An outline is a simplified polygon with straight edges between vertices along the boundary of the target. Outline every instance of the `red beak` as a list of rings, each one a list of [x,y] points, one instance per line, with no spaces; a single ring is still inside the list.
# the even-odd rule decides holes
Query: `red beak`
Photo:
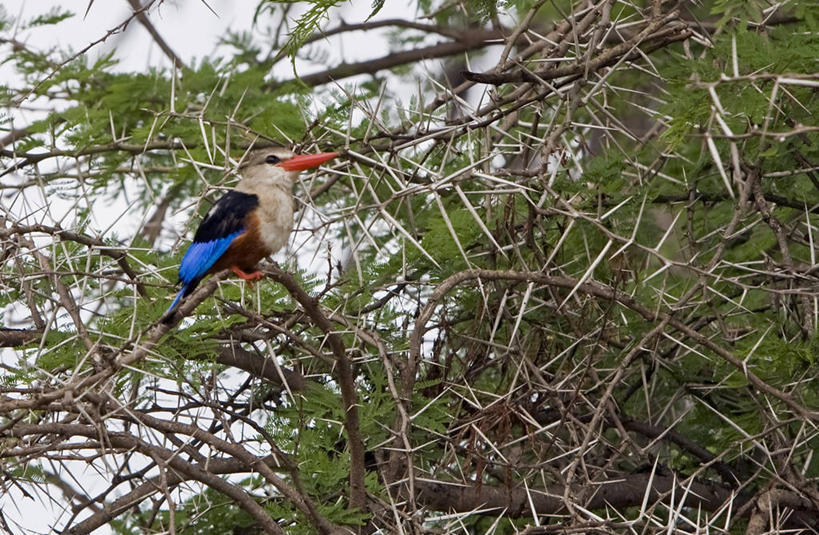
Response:
[[[317,167],[323,163],[336,157],[340,154],[336,152],[331,152],[327,153],[309,154],[295,156],[276,165],[288,171],[301,171]]]

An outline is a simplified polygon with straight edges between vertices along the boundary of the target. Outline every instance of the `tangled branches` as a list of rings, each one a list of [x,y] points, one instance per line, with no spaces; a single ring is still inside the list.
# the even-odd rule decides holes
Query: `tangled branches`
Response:
[[[574,2],[566,13],[543,1],[478,29],[402,19],[332,26],[326,36],[398,26],[408,41],[432,38],[437,42],[362,63],[337,65],[301,79],[325,106],[307,122],[287,98],[271,113],[270,91],[286,93],[297,81],[268,79],[254,86],[187,67],[143,103],[105,116],[86,101],[86,138],[74,145],[59,116],[48,151],[23,144],[41,134],[20,128],[0,154],[7,158],[2,246],[4,380],[0,388],[0,463],[9,500],[44,499],[55,513],[52,528],[79,535],[107,525],[123,532],[239,531],[257,533],[598,533],[815,530],[819,519],[816,334],[819,319],[814,236],[819,198],[813,65],[800,16],[771,9],[747,31],[710,23],[688,7],[603,0]],[[300,149],[343,148],[344,158],[308,177],[299,189],[295,238],[288,252],[265,266],[266,280],[253,287],[217,274],[183,303],[173,324],[158,322],[169,301],[182,233],[169,231],[233,180],[236,152],[278,139],[256,120],[268,113]],[[453,88],[429,73],[408,109],[384,69],[418,62],[482,49],[502,44],[494,66],[478,72],[466,68]],[[139,198],[111,223],[92,223],[102,201],[127,195]],[[88,89],[118,87],[109,75],[95,73]],[[348,76],[375,75],[375,84],[345,85]],[[55,198],[66,198],[70,217],[59,215]],[[23,531],[3,513],[4,530]]]

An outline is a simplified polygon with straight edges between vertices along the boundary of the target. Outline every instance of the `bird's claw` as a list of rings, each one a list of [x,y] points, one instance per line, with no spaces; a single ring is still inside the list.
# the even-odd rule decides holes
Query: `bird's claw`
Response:
[[[248,273],[236,266],[232,266],[230,269],[239,277],[252,285],[255,281],[261,280],[263,273],[257,270],[253,272]]]

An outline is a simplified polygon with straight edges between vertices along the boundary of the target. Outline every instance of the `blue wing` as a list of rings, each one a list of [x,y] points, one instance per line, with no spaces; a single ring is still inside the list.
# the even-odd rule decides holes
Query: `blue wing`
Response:
[[[193,242],[189,247],[182,260],[179,271],[179,279],[184,284],[189,284],[198,279],[202,278],[207,272],[225,252],[228,248],[233,240],[244,232],[244,228],[242,228],[222,238],[206,242]]]
[[[190,294],[200,281],[227,250],[232,242],[245,231],[246,216],[258,206],[258,199],[256,195],[233,191],[229,191],[208,212],[198,228],[193,241],[183,257],[179,270],[179,280],[182,284],[182,288],[169,308],[168,313],[174,309],[182,297]]]
[[[202,243],[195,242],[190,245],[182,260],[179,271],[179,277],[182,287],[168,309],[165,314],[169,314],[178,304],[183,297],[189,295],[195,288],[207,272],[225,252],[235,238],[242,234],[243,230],[239,230],[221,239]]]

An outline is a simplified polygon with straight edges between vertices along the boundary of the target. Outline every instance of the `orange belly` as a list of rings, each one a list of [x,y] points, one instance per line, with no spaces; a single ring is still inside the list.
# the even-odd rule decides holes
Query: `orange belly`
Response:
[[[234,239],[226,251],[208,271],[208,273],[216,273],[235,266],[246,272],[254,271],[257,263],[270,254],[260,236],[258,217],[254,212],[246,217],[246,232]]]

